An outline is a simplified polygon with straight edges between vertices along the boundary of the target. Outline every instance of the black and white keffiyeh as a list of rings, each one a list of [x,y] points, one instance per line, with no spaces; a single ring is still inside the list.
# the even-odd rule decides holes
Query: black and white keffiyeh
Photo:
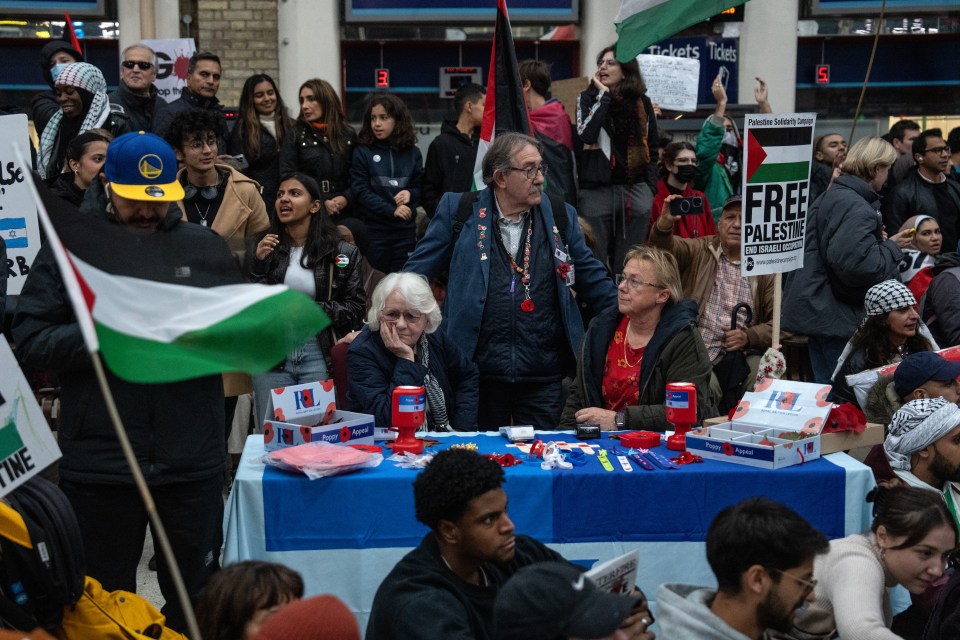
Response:
[[[864,302],[865,311],[867,316],[881,315],[899,309],[916,305],[916,299],[910,290],[901,281],[890,279],[873,286],[867,291]]]
[[[427,372],[424,377],[424,385],[427,402],[427,419],[426,423],[430,430],[437,431],[452,431],[446,409],[445,398],[443,391],[434,375],[430,372],[429,355],[429,344],[425,331],[420,337],[415,348],[415,360],[426,368]]]
[[[943,437],[960,424],[960,408],[954,403],[948,401],[941,397],[912,400],[903,406],[893,415],[883,447],[891,467],[896,470],[911,471],[911,456]]]

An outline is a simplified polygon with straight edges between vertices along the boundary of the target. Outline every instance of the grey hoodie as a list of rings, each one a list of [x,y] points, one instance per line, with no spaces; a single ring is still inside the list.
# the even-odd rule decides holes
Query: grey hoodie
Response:
[[[711,611],[708,605],[716,590],[694,585],[678,584],[664,584],[659,587],[656,600],[656,616],[660,631],[657,635],[658,640],[751,640],[749,637],[732,628]]]

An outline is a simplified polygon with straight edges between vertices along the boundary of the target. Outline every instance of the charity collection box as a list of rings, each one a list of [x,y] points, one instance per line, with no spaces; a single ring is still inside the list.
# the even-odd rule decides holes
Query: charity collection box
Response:
[[[765,379],[757,385],[755,391],[744,394],[734,413],[732,421],[716,425],[707,425],[686,434],[686,449],[705,458],[762,468],[775,469],[804,463],[819,458],[821,454],[821,432],[833,405],[826,398],[832,388],[828,385],[769,379]]]
[[[273,389],[266,409],[263,430],[265,450],[270,451],[285,447],[320,441],[344,444],[374,444],[374,419],[372,415],[340,410],[336,408],[333,380],[327,380]]]

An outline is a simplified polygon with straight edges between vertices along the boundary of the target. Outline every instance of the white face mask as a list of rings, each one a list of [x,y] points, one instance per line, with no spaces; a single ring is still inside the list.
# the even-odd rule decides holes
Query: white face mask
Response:
[[[735,133],[733,130],[725,131],[722,140],[722,144],[726,144],[732,146],[738,146],[738,141]]]
[[[59,63],[55,65],[50,69],[52,80],[55,82],[57,78],[60,73],[67,65],[66,63]]]

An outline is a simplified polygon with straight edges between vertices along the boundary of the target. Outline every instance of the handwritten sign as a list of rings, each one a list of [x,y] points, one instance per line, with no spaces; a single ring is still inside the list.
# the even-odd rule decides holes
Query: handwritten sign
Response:
[[[662,108],[670,111],[692,112],[696,110],[700,67],[700,60],[663,55],[639,54],[637,58],[646,87],[648,97]]]
[[[19,295],[31,265],[41,247],[36,206],[25,183],[25,173],[32,169],[28,166],[21,166],[14,158],[12,145],[16,143],[25,155],[29,155],[28,119],[25,114],[0,116],[0,236],[5,240],[7,256],[6,264],[0,266],[7,271],[9,295]]]

